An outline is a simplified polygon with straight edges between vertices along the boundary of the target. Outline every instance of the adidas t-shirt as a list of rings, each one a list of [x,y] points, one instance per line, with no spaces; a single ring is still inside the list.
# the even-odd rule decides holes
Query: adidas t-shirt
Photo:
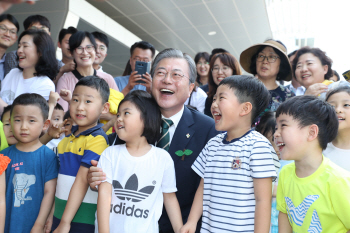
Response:
[[[163,193],[177,192],[174,164],[172,159],[168,152],[162,149],[152,146],[151,150],[146,154],[140,157],[134,157],[130,155],[126,148],[125,144],[108,147],[101,155],[98,165],[106,174],[106,178],[105,182],[112,184],[112,193],[110,213],[110,232],[127,233],[152,233],[159,232],[158,225],[158,221],[162,213],[163,203]],[[98,232],[97,221],[95,227],[95,232]]]
[[[208,142],[192,166],[193,170],[204,179],[203,207],[202,224],[201,233],[210,232],[218,232],[222,233],[229,232],[254,232],[255,198],[254,193],[253,178],[261,178],[276,177],[279,166],[278,158],[272,146],[264,136],[255,131],[250,131],[241,137],[234,139],[230,142],[226,141],[226,133],[217,135]],[[274,164],[275,160],[276,166]]]

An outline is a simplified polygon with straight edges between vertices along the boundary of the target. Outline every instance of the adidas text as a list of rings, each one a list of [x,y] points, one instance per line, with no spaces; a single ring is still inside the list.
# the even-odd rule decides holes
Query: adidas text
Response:
[[[137,208],[136,210],[134,205],[131,207],[126,207],[126,203],[119,202],[121,203],[116,205],[111,204],[111,208],[110,211],[111,213],[120,214],[128,216],[133,216],[137,218],[141,218],[142,217],[146,219],[148,216],[149,210],[144,210]]]

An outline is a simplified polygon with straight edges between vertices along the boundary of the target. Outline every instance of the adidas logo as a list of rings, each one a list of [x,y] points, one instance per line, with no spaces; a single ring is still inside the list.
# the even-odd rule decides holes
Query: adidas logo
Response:
[[[145,186],[145,187],[138,190],[138,179],[135,173],[134,175],[133,173],[127,181],[124,189],[123,187],[117,180],[113,180],[113,184],[114,192],[117,198],[121,200],[126,200],[134,202],[139,202],[147,198],[153,191],[155,187],[156,186],[150,185],[152,186]]]

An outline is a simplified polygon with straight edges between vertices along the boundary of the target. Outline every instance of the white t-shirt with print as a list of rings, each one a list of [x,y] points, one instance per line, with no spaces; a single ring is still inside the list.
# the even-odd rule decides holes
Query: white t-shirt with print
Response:
[[[327,157],[334,163],[348,171],[350,171],[350,150],[348,149],[342,149],[335,147],[332,143],[328,143],[327,146],[327,148],[323,151],[323,155]]]
[[[47,100],[49,99],[50,91],[55,91],[55,86],[48,76],[41,76],[39,77],[35,76],[31,78],[27,79],[23,79],[23,73],[19,68],[14,68],[7,74],[5,78],[1,83],[1,92],[0,94],[2,99],[8,104],[12,104],[15,98],[20,95],[26,93],[34,93],[38,94],[42,96]]]
[[[146,154],[140,157],[131,156],[127,150],[125,144],[108,147],[101,155],[98,165],[106,174],[106,178],[105,182],[112,184],[110,221],[110,232],[127,233],[150,233],[159,232],[158,225],[158,221],[162,213],[163,205],[163,193],[177,192],[174,164],[172,159],[168,152],[162,149],[152,146],[151,150]],[[95,232],[98,232],[97,220],[95,223]]]

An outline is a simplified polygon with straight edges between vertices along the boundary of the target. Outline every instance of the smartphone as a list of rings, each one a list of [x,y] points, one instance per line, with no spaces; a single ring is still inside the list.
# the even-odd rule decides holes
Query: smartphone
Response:
[[[148,62],[136,61],[135,67],[135,71],[137,71],[137,74],[140,75],[146,74],[147,73],[145,72],[150,73],[151,62]],[[135,82],[139,83],[145,83],[144,81],[140,80]],[[141,77],[143,78],[142,75]]]

